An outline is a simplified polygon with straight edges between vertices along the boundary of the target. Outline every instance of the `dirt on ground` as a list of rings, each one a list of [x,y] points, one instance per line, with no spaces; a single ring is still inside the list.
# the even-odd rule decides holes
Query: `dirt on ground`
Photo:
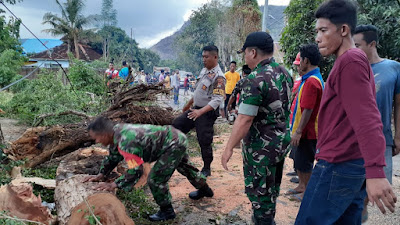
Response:
[[[207,181],[214,192],[214,198],[207,198],[197,201],[189,199],[188,194],[195,189],[184,176],[183,176],[176,171],[169,182],[170,189],[172,196],[173,204],[178,217],[174,220],[157,224],[203,225],[210,224],[232,224],[241,225],[252,224],[251,219],[252,212],[250,203],[244,191],[244,185],[241,150],[240,148],[235,148],[234,153],[228,164],[229,171],[224,170],[220,162],[221,156],[229,138],[231,127],[221,120],[222,127],[219,123],[216,126],[220,134],[214,137],[214,160],[212,164],[212,174]],[[285,163],[280,195],[277,201],[276,224],[281,225],[289,225],[294,223],[300,203],[289,199],[284,193],[290,188],[297,186],[289,181],[291,177],[284,175],[292,171],[293,165],[291,159],[286,159]],[[399,224],[400,218],[400,210],[398,205],[395,214],[389,213],[386,215],[381,214],[376,207],[369,207],[369,224]],[[12,119],[0,118],[0,122],[3,132],[6,141],[14,141],[24,132],[27,127],[19,125],[17,121]],[[393,178],[393,188],[396,195],[400,198],[400,156],[394,157]],[[191,157],[191,161],[200,169],[203,165],[200,153],[198,153]]]
[[[7,118],[1,118],[0,116],[0,123],[1,127],[4,137],[5,143],[11,142],[16,140],[24,133],[27,128],[27,126],[19,124],[20,123],[16,120]]]
[[[175,209],[178,215],[177,219],[169,224],[199,225],[210,224],[234,224],[239,225],[252,224],[251,219],[252,212],[250,203],[244,191],[244,185],[241,150],[240,148],[235,148],[234,153],[228,164],[229,171],[225,171],[220,162],[222,154],[229,138],[230,129],[223,134],[214,138],[214,160],[212,164],[212,176],[208,177],[207,182],[214,191],[214,197],[196,201],[188,199],[188,194],[195,189],[181,174],[175,172],[169,183]],[[277,201],[277,208],[275,220],[277,225],[289,225],[294,224],[300,206],[300,202],[291,200],[289,196],[283,194],[298,185],[290,182],[290,177],[285,174],[292,171],[293,163],[292,159],[286,158],[285,163],[280,194]],[[395,213],[382,214],[377,207],[369,207],[369,222],[362,225],[389,224],[399,224],[400,218],[400,210],[398,201]],[[400,155],[394,157],[393,178],[393,189],[399,200],[400,198],[400,184],[399,169]],[[202,161],[201,156],[195,156],[190,158],[198,168],[202,168]]]
[[[214,160],[211,166],[212,170],[212,175],[208,178],[207,182],[214,192],[214,198],[207,198],[197,201],[190,200],[187,194],[196,189],[187,181],[187,179],[176,171],[169,182],[173,203],[180,218],[173,224],[185,224],[189,225],[202,224],[252,224],[251,219],[252,212],[250,203],[244,191],[244,185],[241,150],[240,148],[235,148],[234,153],[228,164],[229,171],[224,170],[220,162],[222,154],[229,138],[229,133],[214,137]],[[278,225],[282,224],[294,224],[294,222],[300,203],[289,200],[285,195],[278,198],[277,205],[276,222]],[[288,180],[292,177],[284,175],[282,180],[281,193],[286,192],[289,188],[293,188],[296,186]],[[191,157],[191,161],[194,162],[197,168],[202,168],[202,160],[200,156],[195,157]],[[284,174],[290,172],[292,167],[290,159],[285,163]]]

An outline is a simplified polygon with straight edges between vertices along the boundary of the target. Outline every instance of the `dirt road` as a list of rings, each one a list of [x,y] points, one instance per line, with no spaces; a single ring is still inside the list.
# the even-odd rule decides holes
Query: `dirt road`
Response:
[[[213,189],[215,194],[213,198],[206,198],[199,201],[190,200],[187,196],[189,192],[194,190],[190,183],[181,175],[175,172],[169,184],[173,198],[173,204],[177,211],[178,217],[172,224],[196,225],[213,224],[251,224],[251,214],[252,214],[250,202],[244,192],[244,188],[242,164],[241,149],[235,149],[232,158],[229,162],[228,166],[231,171],[225,171],[222,167],[220,163],[221,156],[229,137],[228,132],[218,137],[214,138],[215,149],[214,154],[214,160],[212,164],[212,176],[208,178],[208,183]],[[276,221],[277,225],[290,225],[294,223],[300,203],[292,201],[283,195],[289,188],[294,188],[296,185],[289,181],[290,177],[284,175],[282,182],[280,196],[277,202],[277,206]],[[394,214],[390,213],[386,215],[381,214],[377,208],[370,207],[369,225],[382,224],[400,224],[400,203],[397,203],[397,210]],[[394,167],[393,172],[398,175],[393,177],[393,188],[400,201],[400,177],[398,177],[400,172],[400,156],[394,157]],[[286,159],[284,170],[284,174],[290,172],[292,167],[292,159]],[[191,158],[198,168],[202,168],[202,161],[200,156]]]

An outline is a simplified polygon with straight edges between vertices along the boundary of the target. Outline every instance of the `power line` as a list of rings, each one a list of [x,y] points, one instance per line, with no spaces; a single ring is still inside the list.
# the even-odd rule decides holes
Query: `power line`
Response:
[[[5,4],[3,1],[4,0],[0,0],[0,2],[14,18],[20,21],[20,22],[28,31],[30,33],[48,50],[50,51],[50,50],[35,34],[23,23],[21,19],[16,16]],[[62,66],[57,60],[53,58],[51,54],[48,56],[50,57],[52,61],[56,62],[61,69],[65,75],[67,79],[71,86],[72,91],[77,95],[78,99],[80,99],[78,94],[76,93],[75,89],[66,72]]]
[[[35,69],[25,76],[14,82],[0,89],[0,92],[5,90],[14,85],[18,83],[32,75],[35,71],[39,69],[41,65],[42,65],[46,62],[42,62],[42,64],[35,68]]]

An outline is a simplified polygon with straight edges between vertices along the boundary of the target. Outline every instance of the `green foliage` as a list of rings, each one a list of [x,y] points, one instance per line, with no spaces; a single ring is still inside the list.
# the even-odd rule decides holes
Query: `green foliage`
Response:
[[[11,101],[7,105],[7,112],[14,114],[23,122],[32,124],[37,116],[48,113],[57,113],[69,110],[83,111],[89,114],[96,114],[102,111],[102,104],[98,96],[93,102],[85,92],[85,90],[75,89],[74,93],[69,85],[64,85],[61,81],[61,74],[55,74],[44,70],[39,74],[37,79],[30,80],[22,91],[15,93]],[[44,125],[47,125],[63,123],[72,123],[82,120],[79,117],[71,115],[72,116],[53,117],[49,117],[44,121]]]
[[[315,24],[316,20],[314,15],[317,8],[324,0],[292,0],[289,5],[285,10],[285,13],[287,17],[287,25],[284,29],[280,43],[285,54],[284,60],[286,65],[290,67],[296,56],[299,51],[301,45],[311,43],[315,43]],[[326,81],[326,79],[333,65],[333,58],[329,57],[323,60],[320,65],[322,75]]]
[[[232,5],[233,6],[227,8],[222,21],[219,21],[217,32],[219,34],[217,37],[217,45],[220,50],[220,58],[224,67],[226,67],[222,69],[228,70],[232,58],[240,63],[243,59],[243,56],[236,54],[236,51],[242,47],[244,43],[246,38],[250,33],[261,30],[261,26],[262,22],[261,18],[262,14],[256,0],[235,0]]]
[[[25,79],[15,84],[8,89],[9,90],[14,93],[21,91],[26,87],[27,83],[29,83],[29,80],[27,79]],[[15,76],[14,76],[12,80],[9,82],[12,83],[22,78],[23,76],[19,74]]]
[[[62,4],[57,0],[55,0],[61,11],[61,16],[48,12],[43,16],[43,20],[42,24],[46,24],[51,26],[51,28],[42,30],[55,36],[62,35],[67,41],[70,51],[73,50],[72,46],[74,46],[75,53],[75,57],[79,59],[79,51],[78,44],[83,28],[91,23],[91,17],[85,17],[83,12],[84,6],[84,0],[68,0]]]
[[[90,63],[90,67],[94,68],[93,69],[105,71],[108,67],[109,66],[109,62],[107,62],[100,60],[95,60]]]
[[[113,7],[113,0],[103,0],[102,2],[101,19],[103,23],[103,26],[116,26],[117,24],[117,20],[116,15],[117,17],[117,12]]]
[[[167,67],[169,67],[172,71],[176,69],[179,69],[180,68],[180,64],[175,60],[168,59],[166,60],[161,60],[158,66]]]
[[[50,165],[52,166],[47,166],[35,168],[31,168],[23,169],[21,174],[25,177],[38,177],[46,179],[55,179],[56,175],[57,165]],[[50,203],[55,201],[54,200],[54,190],[48,189],[43,187],[39,185],[33,184],[33,192],[36,196],[40,195],[42,200]]]
[[[356,0],[359,6],[358,24],[372,24],[376,26],[380,29],[380,46],[378,47],[378,51],[381,56],[397,60],[400,60],[400,1],[388,0]],[[287,25],[284,29],[280,42],[283,50],[285,53],[285,62],[287,66],[292,65],[300,46],[307,43],[314,43],[315,35],[315,11],[324,0],[292,0],[285,11],[287,18]],[[325,59],[321,64],[321,72],[324,78],[326,79],[333,64],[333,58],[331,57]]]
[[[8,22],[6,21],[5,16],[1,15],[1,10],[0,12],[0,52],[2,52],[8,49],[12,49],[17,51],[22,52],[22,49],[20,44],[18,40],[19,36],[19,30],[21,21],[19,20],[15,20],[14,18],[10,18]]]
[[[24,225],[28,224],[19,220],[17,219],[19,218],[13,217],[8,216],[6,211],[0,211],[0,224],[3,225]]]
[[[8,91],[4,91],[0,92],[0,108],[4,110],[12,99],[13,97],[13,93]]]
[[[124,30],[118,27],[110,26],[105,26],[96,33],[96,37],[92,38],[89,44],[91,47],[98,51],[103,51],[103,57],[106,62],[113,61],[117,65],[122,63],[122,61],[127,61],[129,64],[135,61],[141,64],[140,51],[137,42],[129,37]],[[144,65],[138,65],[142,67]]]
[[[8,159],[5,154],[1,151],[0,152],[0,186],[8,183],[12,180],[11,179],[10,173],[13,167],[19,166],[25,163],[23,162],[25,161],[13,161]]]
[[[140,59],[140,66],[145,72],[152,73],[153,71],[153,67],[156,66],[160,66],[160,60],[161,62],[160,56],[156,53],[148,49],[140,49],[141,56]]]
[[[144,225],[149,224],[153,224],[147,219],[147,215],[155,213],[157,206],[149,197],[150,196],[145,193],[144,189],[134,189],[128,193],[122,190],[117,190],[117,195],[118,199],[122,201],[125,206],[127,210],[128,215],[138,224],[142,224]]]
[[[178,56],[178,60],[180,67],[185,69],[186,71],[199,72],[203,68],[202,59],[202,49],[203,47],[211,44],[215,44],[217,34],[215,32],[219,21],[222,19],[223,15],[221,8],[222,7],[219,3],[215,1],[211,1],[210,3],[205,4],[197,10],[193,12],[190,18],[190,23],[182,33],[178,37],[175,44],[180,50]]]
[[[97,95],[101,95],[106,92],[106,86],[102,76],[90,67],[86,62],[78,60],[73,60],[73,64],[70,66],[69,71],[69,78],[74,88],[81,91],[85,91],[93,93]]]
[[[400,61],[400,1],[386,0],[356,0],[359,4],[359,19],[358,24],[372,24],[376,26],[380,31],[379,35],[380,42],[379,40],[378,51],[379,55],[382,57],[388,58]]]
[[[97,215],[96,216],[94,217],[93,215],[87,215],[86,214],[85,219],[87,219],[90,225],[96,225],[97,223],[97,222],[96,219],[98,220],[100,223],[101,221],[101,217]],[[95,218],[96,217],[96,218],[95,220]]]
[[[14,49],[8,49],[0,53],[0,87],[6,86],[6,85],[10,84],[13,79],[18,75],[19,70],[23,64],[24,59],[19,52]]]

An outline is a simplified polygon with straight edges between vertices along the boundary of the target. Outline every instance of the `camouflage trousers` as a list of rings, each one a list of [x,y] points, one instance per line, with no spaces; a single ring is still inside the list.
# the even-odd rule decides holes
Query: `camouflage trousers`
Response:
[[[244,171],[245,183],[245,191],[252,205],[254,216],[256,218],[264,219],[265,218],[274,218],[276,210],[276,201],[279,194],[282,177],[283,168],[284,160],[274,165],[261,166],[249,165],[245,162],[243,167]]]
[[[181,143],[178,141],[168,147],[166,151],[161,155],[154,165],[149,174],[148,179],[148,184],[151,190],[153,196],[156,202],[160,207],[167,206],[171,204],[171,195],[169,191],[168,181],[171,177],[175,170],[176,170],[188,179],[191,184],[197,189],[199,189],[206,185],[206,177],[202,175],[196,167],[189,161],[189,157],[186,151],[186,143]],[[179,132],[179,135],[185,135],[183,134]],[[186,137],[182,139],[186,140]],[[182,140],[181,138],[178,139]]]

